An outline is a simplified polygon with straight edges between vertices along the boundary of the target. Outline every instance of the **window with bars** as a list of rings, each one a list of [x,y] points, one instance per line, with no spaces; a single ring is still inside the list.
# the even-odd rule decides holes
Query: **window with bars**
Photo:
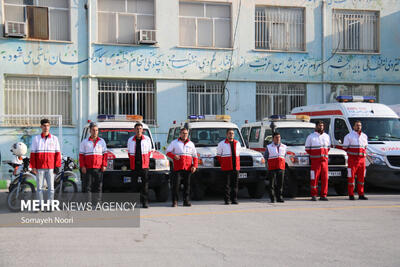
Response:
[[[256,88],[256,120],[261,120],[266,117],[276,114],[290,114],[291,110],[296,107],[306,105],[306,84],[292,84],[264,83],[257,83]]]
[[[351,84],[353,85],[345,84],[332,84],[331,87],[330,92],[327,97],[328,97],[327,102],[337,102],[336,99],[337,96],[344,95],[367,96],[373,96],[377,98],[378,101],[378,98],[379,94],[377,85],[369,85]]]
[[[227,48],[232,47],[231,36],[231,6],[227,4],[205,3],[197,2],[179,2],[180,38],[180,46],[204,47]]]
[[[379,52],[379,12],[371,11],[360,11],[338,10],[333,10],[333,26],[334,32],[333,37],[333,50],[336,50],[340,52]]]
[[[304,8],[284,7],[265,7],[257,6],[255,10],[255,48],[258,49],[274,50],[295,51],[305,51],[305,12]]]
[[[187,85],[188,99],[188,115],[213,115],[224,114],[224,110],[223,105],[224,101],[224,83],[222,82],[188,81]]]
[[[137,44],[138,40],[138,32],[141,30],[155,30],[154,15],[154,0],[98,0],[97,23],[97,36],[98,42],[103,43]]]
[[[114,114],[123,115],[136,115],[134,114],[142,115],[145,123],[153,125],[156,125],[155,102],[155,83],[151,80],[99,80],[98,87],[98,114],[103,114],[110,115]]]
[[[26,22],[28,31],[26,35],[30,38],[48,40],[70,41],[70,8],[68,0],[4,0],[4,13],[5,21],[14,22]]]
[[[4,99],[4,115],[62,115],[62,119],[63,125],[72,125],[72,87],[71,78],[57,77],[35,77],[13,76],[5,76]],[[40,125],[40,118],[17,118],[15,119],[9,119],[8,125]],[[56,124],[59,122],[52,122]]]

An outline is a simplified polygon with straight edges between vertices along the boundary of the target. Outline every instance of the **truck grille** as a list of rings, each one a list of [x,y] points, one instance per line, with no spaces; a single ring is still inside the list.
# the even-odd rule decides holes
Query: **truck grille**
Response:
[[[253,166],[253,160],[252,156],[240,156],[240,165],[244,167],[245,166]]]
[[[253,160],[252,156],[240,156],[240,165],[241,167],[250,166],[252,167],[253,165]],[[214,166],[216,167],[220,167],[220,165],[219,161],[215,158],[214,159]]]
[[[390,164],[391,165],[396,167],[400,167],[400,156],[387,156],[387,158]]]
[[[130,162],[129,158],[125,158],[121,159],[114,159],[114,170],[121,170],[122,166],[126,166],[129,171],[130,169]],[[149,168],[150,169],[155,169],[155,159],[151,158],[150,157]]]
[[[343,155],[329,155],[328,164],[329,165],[345,165],[345,156]]]
[[[122,166],[128,167],[127,168],[129,171],[130,167],[130,163],[129,158],[125,158],[121,159],[114,159],[114,163],[113,161],[114,166],[114,170],[121,170]]]

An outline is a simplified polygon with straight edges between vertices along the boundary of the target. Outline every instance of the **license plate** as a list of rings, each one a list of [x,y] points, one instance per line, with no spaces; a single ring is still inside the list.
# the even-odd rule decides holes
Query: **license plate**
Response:
[[[247,173],[239,173],[239,178],[247,178]]]
[[[123,177],[123,182],[126,183],[131,183],[131,177]]]
[[[341,176],[341,172],[339,171],[329,171],[328,174],[330,176]]]

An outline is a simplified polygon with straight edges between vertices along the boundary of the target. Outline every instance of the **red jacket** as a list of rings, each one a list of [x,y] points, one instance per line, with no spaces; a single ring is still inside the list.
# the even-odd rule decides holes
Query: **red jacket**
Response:
[[[85,139],[81,142],[79,156],[79,163],[81,168],[83,167],[95,169],[99,169],[103,167],[107,167],[107,147],[105,142],[103,138],[98,137],[97,140],[93,140],[90,136],[89,138]]]
[[[233,167],[231,146],[227,138],[226,140],[222,141],[218,144],[217,151],[217,156],[216,156],[221,166],[221,169],[224,171],[236,170],[240,170],[240,153],[241,147],[240,143],[236,140],[232,141],[234,142],[234,150],[236,157],[236,165],[234,169]]]
[[[268,170],[278,170],[276,169],[284,170],[285,168],[286,145],[282,144],[276,145],[272,143],[268,145],[266,149],[268,150]]]
[[[142,165],[143,170],[144,169],[148,169],[149,168],[150,156],[152,149],[152,145],[149,137],[142,135],[141,142]],[[130,166],[131,170],[135,170],[135,166],[136,146],[136,135],[134,136],[129,138],[128,143],[128,151],[130,162]]]
[[[330,144],[331,146],[329,135],[325,133],[321,134],[317,133],[319,132],[314,132],[309,135],[306,140],[305,148],[306,152],[310,155],[311,160],[315,159],[328,160],[328,155],[330,148]]]
[[[46,137],[42,134],[33,137],[31,148],[30,160],[30,164],[31,168],[40,169],[53,169],[56,167],[61,167],[61,155],[59,142],[57,137],[50,134]]]
[[[196,149],[194,144],[189,139],[184,142],[179,138],[172,141],[168,147],[166,151],[167,152],[167,156],[173,159],[174,171],[178,171],[183,170],[190,171],[192,167],[198,168],[198,158]],[[180,159],[178,160],[174,159],[175,155],[179,155]]]
[[[345,136],[343,144],[343,149],[348,152],[347,153],[349,157],[349,159],[355,159],[353,160],[361,159],[366,157],[366,149],[368,145],[368,139],[367,135],[361,132],[360,134],[354,131],[353,131],[351,132]]]

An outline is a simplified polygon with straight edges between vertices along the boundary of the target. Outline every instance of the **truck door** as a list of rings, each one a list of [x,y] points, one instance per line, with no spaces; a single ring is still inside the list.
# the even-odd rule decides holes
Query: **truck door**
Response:
[[[349,130],[348,126],[346,122],[343,118],[335,118],[334,121],[334,132],[333,130],[334,136],[334,144],[332,145],[337,145],[341,146],[343,144],[344,138],[349,132]]]

